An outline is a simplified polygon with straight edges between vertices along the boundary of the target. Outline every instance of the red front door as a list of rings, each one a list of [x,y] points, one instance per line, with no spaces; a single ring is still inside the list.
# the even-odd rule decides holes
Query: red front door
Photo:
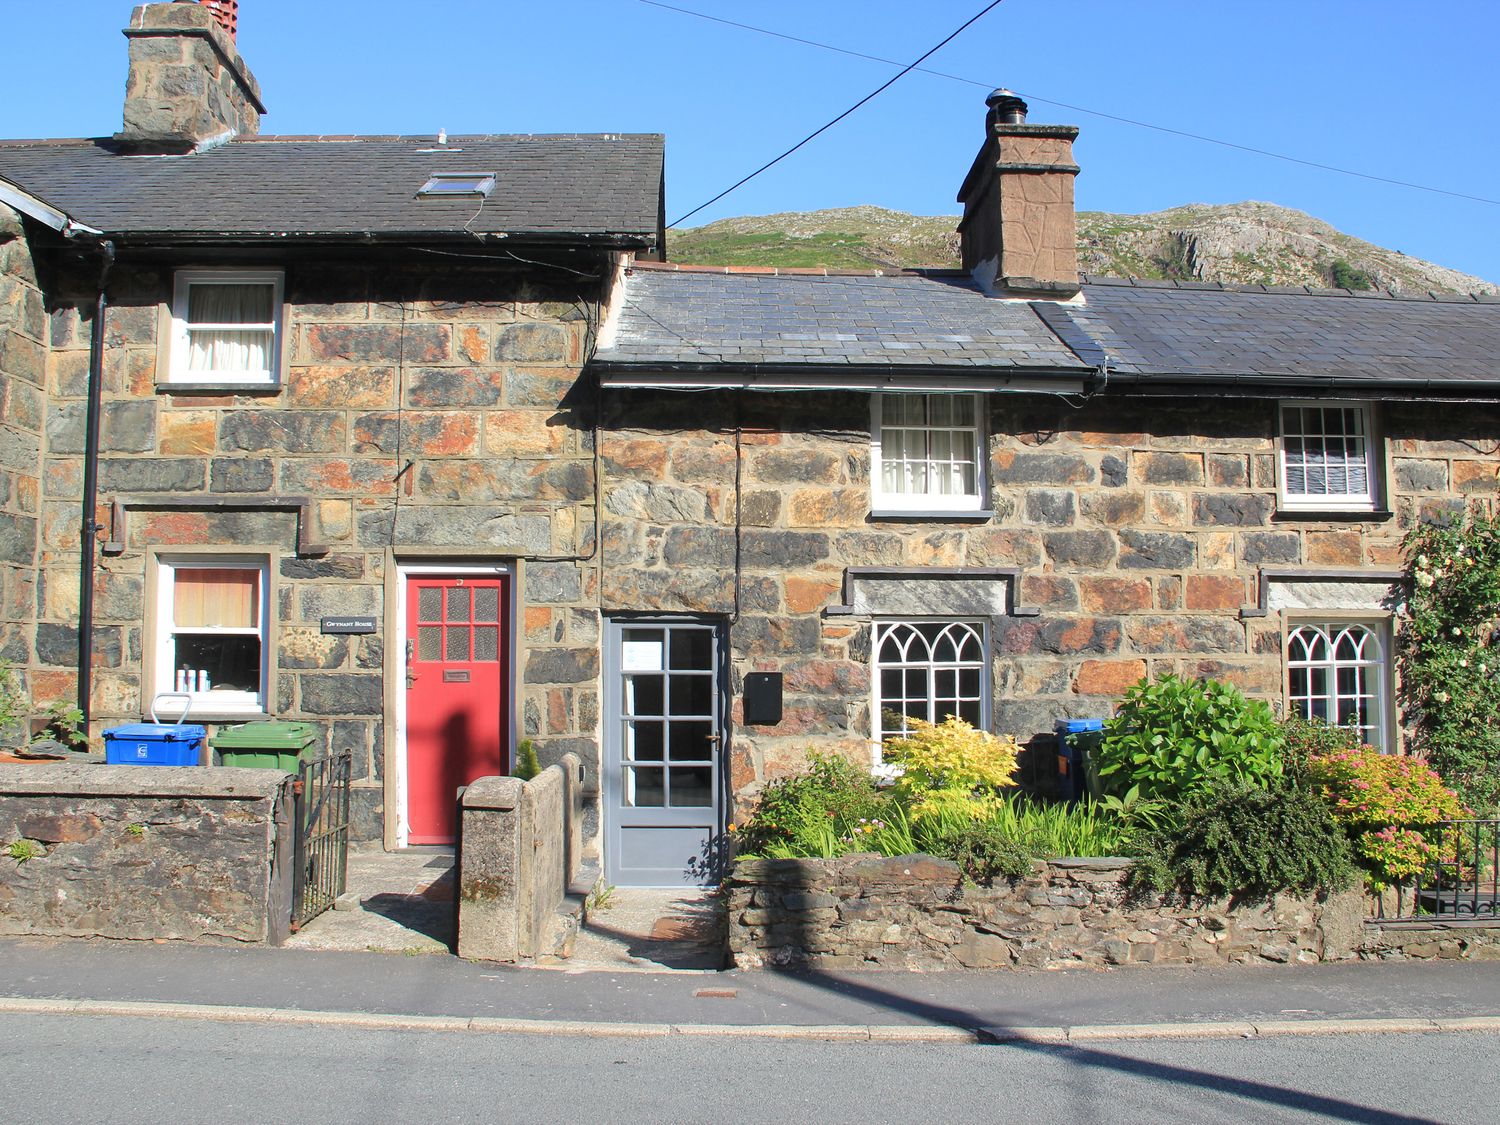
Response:
[[[448,844],[457,837],[455,799],[458,788],[484,776],[509,773],[508,721],[509,577],[497,575],[462,576],[414,575],[407,577],[406,767],[408,842],[412,844]]]

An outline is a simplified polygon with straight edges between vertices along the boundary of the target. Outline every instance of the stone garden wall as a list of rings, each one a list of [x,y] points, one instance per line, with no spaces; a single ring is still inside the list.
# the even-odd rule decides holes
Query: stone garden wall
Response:
[[[529,781],[513,777],[483,777],[466,787],[461,800],[463,822],[458,861],[459,872],[457,954],[467,959],[506,961],[531,960],[569,950],[578,925],[577,912],[559,914],[581,865],[582,768],[578,756],[570,754]]]
[[[1276,404],[1272,401],[1099,398],[1076,410],[1040,396],[992,396],[988,420],[992,516],[945,519],[883,518],[870,513],[870,398],[856,393],[658,395],[611,392],[601,444],[604,471],[603,608],[713,613],[731,619],[732,701],[747,670],[781,671],[785,678],[785,714],[780,725],[735,728],[730,767],[731,788],[744,802],[767,780],[797,769],[812,742],[869,755],[870,615],[840,615],[849,568],[1014,568],[1020,575],[1014,603],[1036,614],[994,618],[991,725],[1026,742],[1051,729],[1056,717],[1107,717],[1121,693],[1144,675],[1168,672],[1227,680],[1253,696],[1281,703],[1283,622],[1276,610],[1258,617],[1261,569],[1389,571],[1402,565],[1401,538],[1418,520],[1440,518],[1495,498],[1500,409],[1484,405],[1383,404],[1377,415],[1386,437],[1386,511],[1333,520],[1277,512]],[[1387,587],[1352,583],[1354,597],[1374,607]],[[1333,600],[1349,595],[1351,584],[1334,582]]]
[[[1158,896],[1131,897],[1122,885],[1128,859],[1062,859],[1036,864],[1030,876],[983,887],[963,886],[954,863],[923,855],[887,858],[866,854],[831,860],[737,860],[726,887],[730,952],[739,968],[804,965],[819,968],[881,967],[915,969],[1315,962],[1354,957],[1362,942],[1363,900],[1359,890],[1312,898],[1281,896],[1262,904]]]
[[[1366,926],[1360,956],[1374,960],[1500,960],[1500,921],[1483,922],[1433,923],[1419,921],[1409,922],[1372,922]]]
[[[0,934],[278,944],[288,933],[291,914],[292,840],[292,776],[276,770],[48,764],[0,765]]]

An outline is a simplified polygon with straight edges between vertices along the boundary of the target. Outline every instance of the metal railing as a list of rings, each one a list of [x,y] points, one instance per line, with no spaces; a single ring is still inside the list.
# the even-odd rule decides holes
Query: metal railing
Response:
[[[293,874],[293,903],[291,929],[295,931],[332,906],[346,888],[352,752],[345,750],[328,756],[301,761],[295,785],[295,848]]]
[[[1435,921],[1500,920],[1500,819],[1461,819],[1440,821],[1428,826],[1398,825],[1395,830],[1419,832],[1430,853],[1423,870],[1375,897],[1375,917],[1388,921]]]

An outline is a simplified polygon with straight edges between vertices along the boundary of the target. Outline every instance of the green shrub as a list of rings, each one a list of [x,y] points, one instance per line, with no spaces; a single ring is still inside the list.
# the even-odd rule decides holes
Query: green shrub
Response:
[[[1133,786],[1123,794],[1106,794],[1098,804],[1099,811],[1108,818],[1119,837],[1119,855],[1138,855],[1140,842],[1153,834],[1168,833],[1176,826],[1180,807],[1163,799],[1144,797],[1138,786]]]
[[[1444,844],[1433,824],[1467,815],[1458,797],[1444,786],[1441,778],[1426,762],[1407,756],[1384,755],[1369,747],[1344,748],[1308,760],[1308,784],[1328,805],[1335,820],[1351,839],[1356,860],[1363,869],[1367,885],[1376,890],[1424,871]]]
[[[1354,290],[1369,290],[1375,288],[1375,279],[1371,274],[1342,259],[1338,259],[1332,262],[1330,270],[1333,287]]]
[[[869,847],[851,840],[841,844],[841,839],[854,835],[846,826],[889,819],[890,800],[879,792],[868,769],[838,756],[809,752],[808,769],[804,773],[773,781],[765,788],[752,814],[734,832],[739,854],[781,858],[796,856],[834,856]]]
[[[37,735],[33,741],[54,740],[71,749],[86,750],[89,744],[82,732],[83,712],[74,704],[59,700],[48,704],[40,710],[46,719],[46,725]]]
[[[1354,872],[1349,844],[1323,801],[1311,792],[1282,784],[1270,790],[1239,784],[1216,784],[1198,794],[1185,805],[1179,825],[1170,832],[1153,834],[1131,871],[1131,884],[1160,891],[1180,890],[1207,896],[1232,895],[1260,899],[1276,893],[1343,889],[1352,883]]]
[[[533,740],[528,738],[523,740],[518,744],[516,761],[513,772],[514,776],[524,781],[533,779],[542,771],[534,745]]]
[[[902,770],[893,787],[893,796],[918,820],[941,809],[965,811],[976,818],[999,806],[1001,790],[1016,785],[1014,777],[1018,748],[1014,738],[1001,738],[975,727],[952,715],[938,725],[910,718],[911,733],[885,743],[885,759]]]
[[[1030,872],[1035,855],[1025,842],[1011,833],[1011,825],[993,817],[977,819],[972,817],[930,816],[919,830],[920,850],[954,862],[959,868],[962,879],[969,883],[986,883],[1002,876],[1018,877]]]
[[[1359,750],[1361,743],[1357,732],[1349,728],[1332,726],[1319,719],[1308,719],[1298,715],[1291,715],[1282,721],[1282,732],[1285,740],[1284,759],[1284,775],[1299,784],[1307,783],[1309,762],[1312,758],[1348,750]]]
[[[1101,776],[1110,791],[1120,795],[1136,787],[1143,797],[1180,801],[1219,783],[1267,784],[1282,776],[1284,737],[1274,715],[1265,703],[1247,700],[1235,687],[1210,680],[1189,680],[1168,673],[1153,681],[1143,680],[1128,690],[1113,719],[1107,722],[1099,754]]]

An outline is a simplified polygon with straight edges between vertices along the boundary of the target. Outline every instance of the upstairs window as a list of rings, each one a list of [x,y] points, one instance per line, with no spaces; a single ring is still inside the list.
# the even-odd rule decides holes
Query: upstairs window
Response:
[[[983,506],[982,438],[979,396],[972,394],[876,394],[874,401],[872,468],[873,508],[903,512],[979,511]]]
[[[176,273],[172,314],[172,341],[168,382],[274,386],[277,382],[282,329],[282,274],[277,271],[244,271],[186,270]]]
[[[1285,403],[1280,408],[1282,506],[1288,510],[1339,511],[1373,510],[1378,507],[1376,444],[1369,404]]]
[[[1383,630],[1379,625],[1353,622],[1298,622],[1287,634],[1288,710],[1307,718],[1354,730],[1364,743],[1384,751],[1388,749],[1386,707],[1389,672]]]
[[[874,735],[879,742],[909,733],[911,717],[937,724],[953,715],[983,730],[986,724],[988,669],[983,625],[977,622],[957,621],[876,622],[873,635]]]
[[[266,694],[268,567],[263,559],[213,559],[185,556],[175,560],[161,559],[158,563],[155,693],[186,693],[192,697],[192,714],[258,713],[264,711]]]

